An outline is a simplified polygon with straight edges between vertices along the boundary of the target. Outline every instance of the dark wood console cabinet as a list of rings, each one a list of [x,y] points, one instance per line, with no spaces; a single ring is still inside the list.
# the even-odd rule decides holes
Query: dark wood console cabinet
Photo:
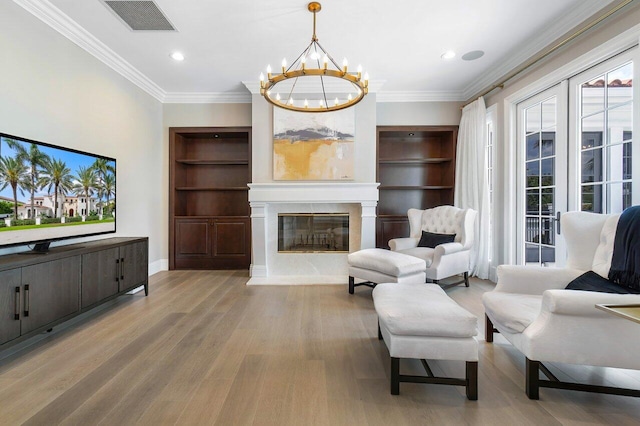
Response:
[[[250,235],[250,214],[247,185],[251,180],[251,129],[243,127],[230,128],[170,128],[169,245],[169,269],[248,269],[251,260]]]
[[[97,241],[54,247],[46,254],[14,254],[0,257],[0,349],[37,334],[111,299],[143,285],[148,295],[148,238],[111,238]]]
[[[455,161],[458,126],[378,126],[377,131],[377,181],[380,182],[377,212],[376,246],[380,248],[388,248],[388,241],[393,238],[409,236],[409,226],[407,212],[409,208],[425,209],[447,204],[453,204],[454,198]]]

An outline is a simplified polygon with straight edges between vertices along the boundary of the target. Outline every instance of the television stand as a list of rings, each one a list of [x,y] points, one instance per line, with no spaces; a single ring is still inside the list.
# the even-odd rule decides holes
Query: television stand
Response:
[[[47,254],[49,253],[49,249],[51,242],[43,242],[39,243],[36,243],[31,250],[23,252],[18,253],[22,255],[26,255],[37,254],[35,255],[43,254]]]
[[[45,254],[49,251],[49,247],[51,242],[43,242],[41,243],[36,243],[33,248],[31,252],[35,254]]]
[[[46,256],[21,256],[16,253],[0,256],[0,353],[10,346],[51,329],[59,324],[144,285],[146,295],[148,291],[148,238],[117,237],[61,246],[51,248]]]

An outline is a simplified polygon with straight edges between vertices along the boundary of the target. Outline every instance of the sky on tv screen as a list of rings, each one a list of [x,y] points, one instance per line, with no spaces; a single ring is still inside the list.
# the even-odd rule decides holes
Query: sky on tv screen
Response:
[[[40,151],[47,155],[52,159],[57,159],[65,162],[67,167],[71,170],[71,175],[75,177],[79,167],[90,167],[98,157],[69,151],[62,149],[37,144]],[[8,146],[4,137],[0,137],[0,157],[15,157],[16,151]],[[13,199],[11,186],[7,185],[4,189],[0,191],[0,196],[6,198]],[[30,198],[29,190],[23,189],[24,195],[18,191],[18,202],[25,202]],[[22,144],[27,149],[29,149],[31,142],[24,142],[13,139]],[[47,193],[46,188],[36,191],[36,195],[42,195]],[[109,162],[112,164],[115,166],[115,162]],[[0,182],[0,186],[2,186],[3,182]]]

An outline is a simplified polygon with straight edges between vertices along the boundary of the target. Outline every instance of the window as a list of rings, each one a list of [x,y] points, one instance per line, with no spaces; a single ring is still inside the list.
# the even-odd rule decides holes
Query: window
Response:
[[[580,113],[578,123],[581,135],[579,168],[580,188],[580,210],[598,213],[618,213],[632,205],[632,173],[633,85],[633,63],[629,62],[580,84],[579,99]]]

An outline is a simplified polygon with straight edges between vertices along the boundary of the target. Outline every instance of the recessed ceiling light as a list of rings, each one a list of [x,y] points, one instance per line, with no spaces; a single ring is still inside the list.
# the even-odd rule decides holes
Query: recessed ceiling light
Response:
[[[177,61],[182,61],[185,59],[183,54],[180,52],[174,52],[170,55],[171,57],[171,58]]]
[[[454,51],[450,50],[449,50],[445,52],[441,55],[441,58],[446,60],[454,58],[456,54],[455,53]]]
[[[484,54],[486,52],[479,50],[474,50],[476,51],[471,51],[464,54],[461,58],[466,61],[470,61],[475,60],[481,58]]]

